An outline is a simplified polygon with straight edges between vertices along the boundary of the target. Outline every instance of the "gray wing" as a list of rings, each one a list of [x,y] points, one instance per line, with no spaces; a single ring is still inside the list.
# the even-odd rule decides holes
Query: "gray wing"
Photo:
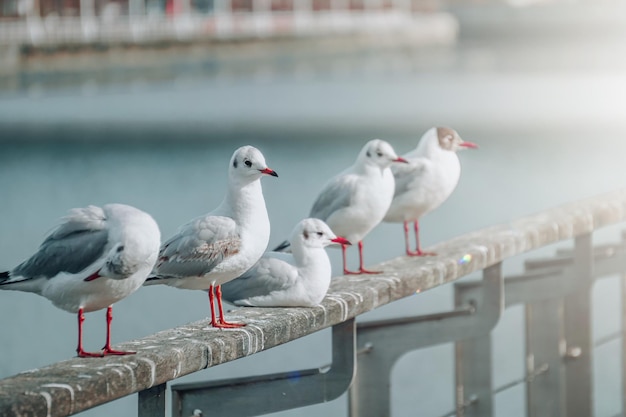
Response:
[[[424,158],[417,159],[411,159],[409,164],[392,164],[391,169],[394,176],[395,186],[394,198],[407,192],[410,188],[414,188],[419,185],[419,180],[429,167],[430,161]]]
[[[248,299],[253,297],[267,295],[275,291],[279,291],[291,287],[297,278],[297,271],[293,265],[293,256],[290,254],[274,252],[269,252],[264,255],[252,268],[237,278],[222,285],[222,298],[227,301],[233,303],[239,300]]]
[[[3,283],[8,283],[20,280],[43,277],[51,278],[62,272],[71,273],[79,273],[103,256],[108,242],[108,231],[106,227],[106,219],[104,213],[99,207],[90,206],[86,208],[73,209],[60,225],[48,235],[35,254],[11,271],[11,276],[15,279]]]
[[[348,207],[351,203],[352,197],[357,186],[357,176],[348,174],[336,177],[328,183],[319,195],[310,212],[309,217],[316,218],[326,221],[335,212],[343,208]]]
[[[194,276],[202,276],[208,273],[225,259],[239,252],[241,245],[241,239],[237,230],[237,226],[233,219],[220,216],[204,216],[193,220],[182,227],[177,234],[162,245],[155,269],[155,275],[160,278],[178,278]]]
[[[285,240],[275,247],[272,251],[275,252],[289,252],[290,250],[290,242],[287,240]]]

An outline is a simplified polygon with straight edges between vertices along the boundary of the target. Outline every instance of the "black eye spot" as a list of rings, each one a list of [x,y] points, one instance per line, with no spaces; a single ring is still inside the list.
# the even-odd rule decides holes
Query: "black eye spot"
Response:
[[[323,232],[319,231],[318,230],[317,234],[320,238],[321,237],[323,236]]]
[[[371,154],[369,150],[366,152],[366,156],[368,157],[371,157]]]
[[[120,252],[124,250],[124,246],[122,245],[117,248],[117,252]]]
[[[236,168],[237,168],[238,164],[238,163],[237,159],[234,159],[233,163],[233,167]]]
[[[244,163],[247,167],[251,167],[252,166],[252,162],[250,160],[246,160]]]
[[[307,239],[309,238],[309,235],[307,231],[304,231],[303,234],[304,238]]]
[[[383,153],[379,151],[377,151],[377,155],[378,157],[382,157],[383,155]]]

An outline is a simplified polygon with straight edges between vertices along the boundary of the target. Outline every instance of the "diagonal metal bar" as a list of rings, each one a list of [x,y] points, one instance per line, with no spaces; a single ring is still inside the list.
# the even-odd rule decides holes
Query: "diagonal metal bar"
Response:
[[[556,256],[545,258],[547,257],[529,259],[524,262],[525,270],[530,271],[538,270],[549,268],[561,268],[566,266],[573,265],[575,261],[573,248],[569,248],[565,249],[556,249]],[[619,254],[624,254],[626,251],[626,242],[621,242],[619,243],[598,245],[593,247],[593,253],[594,261],[597,262],[604,259],[614,257]]]
[[[538,263],[533,263],[531,270],[523,274],[505,278],[506,306],[554,300],[571,294],[588,286],[589,282],[585,280],[572,279],[577,270],[572,256],[562,260],[558,266],[542,259],[543,269],[539,268]],[[626,270],[626,253],[622,250],[594,257],[594,267],[591,273],[594,279],[606,277]]]
[[[353,318],[332,327],[332,365],[328,368],[317,368],[298,371],[200,383],[180,384],[172,386],[172,417],[186,417],[192,415],[195,409],[202,410],[204,415],[214,415],[234,417],[255,416],[330,401],[342,395],[349,387],[354,377],[356,357],[355,350],[355,322]]]

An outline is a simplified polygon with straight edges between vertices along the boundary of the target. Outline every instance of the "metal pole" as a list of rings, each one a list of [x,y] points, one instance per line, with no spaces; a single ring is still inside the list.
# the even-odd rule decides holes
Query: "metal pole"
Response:
[[[163,383],[140,392],[138,398],[138,417],[165,417],[165,396],[167,383]]]
[[[455,367],[457,416],[480,417],[488,417],[493,415],[493,403],[491,371],[491,332],[473,338],[464,340],[455,344]],[[458,285],[455,297],[455,306],[476,302],[472,293],[468,291],[458,291]],[[490,276],[502,276],[501,264],[497,264],[497,268],[492,267],[484,271],[484,279],[494,279]],[[504,299],[499,300],[502,304],[500,308],[504,306]]]
[[[565,368],[566,416],[571,417],[587,417],[593,415],[592,369],[591,299],[590,293],[593,276],[593,250],[591,233],[576,238],[574,253],[575,270],[571,278],[583,283],[582,289],[564,298],[564,317],[563,326],[565,343],[564,348]]]
[[[554,417],[565,416],[564,391],[561,348],[562,338],[562,330],[563,304],[561,300],[549,300],[539,301],[526,305],[526,361],[527,375],[533,375],[540,366],[548,365],[548,372],[536,380],[528,379],[526,387],[527,412],[529,417]]]

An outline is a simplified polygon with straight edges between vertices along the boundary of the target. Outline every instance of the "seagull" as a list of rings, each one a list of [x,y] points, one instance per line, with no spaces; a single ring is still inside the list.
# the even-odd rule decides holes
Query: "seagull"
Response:
[[[99,357],[107,355],[123,355],[136,353],[111,349],[112,304],[130,295],[143,284],[156,262],[160,243],[160,232],[156,222],[149,214],[130,206],[121,204],[109,204],[102,207],[92,206],[72,209],[59,225],[47,236],[35,254],[10,271],[0,273],[0,289],[32,292],[48,298],[56,307],[78,315],[78,342],[77,353],[79,357]],[[97,311],[106,307],[107,327],[106,342],[101,352],[87,352],[83,349],[82,332],[85,312]]]
[[[309,217],[321,219],[326,222],[333,232],[337,235],[342,236],[351,242],[358,242],[359,258],[359,270],[355,272],[347,269],[346,258],[346,244],[342,244],[343,268],[344,274],[375,274],[381,272],[366,270],[363,265],[363,239],[377,224],[381,222],[391,203],[394,191],[394,179],[389,166],[394,162],[407,162],[404,158],[398,157],[389,143],[379,139],[375,139],[368,142],[361,150],[354,164],[330,180],[325,186],[317,198],[310,212]],[[284,251],[289,249],[289,242],[285,241],[276,247],[274,251]]]
[[[245,326],[245,324],[227,322],[223,315],[221,285],[239,276],[255,264],[263,254],[269,241],[270,225],[263,195],[260,179],[263,175],[278,176],[276,172],[267,167],[264,157],[259,150],[251,146],[244,146],[235,151],[230,161],[228,173],[228,189],[222,203],[212,212],[194,219],[180,227],[177,233],[162,245],[157,262],[152,275],[145,284],[163,284],[185,289],[208,291],[211,314],[211,326],[217,328],[233,328]],[[216,317],[215,298],[219,309],[219,318]]]
[[[291,253],[273,252],[266,252],[263,256],[253,267],[238,278],[224,285],[222,289],[223,298],[235,305],[242,306],[275,307],[313,307],[319,304],[327,293],[331,279],[331,265],[324,247],[333,243],[345,245],[351,244],[347,239],[335,236],[326,223],[318,219],[308,218],[299,222],[294,229],[289,240],[291,247]]]
[[[384,218],[385,222],[400,222],[404,223],[405,249],[407,256],[421,256],[436,255],[435,253],[422,251],[419,238],[419,219],[425,214],[440,206],[452,193],[458,182],[461,169],[459,159],[456,152],[465,148],[478,148],[476,144],[463,140],[454,129],[444,127],[433,127],[424,134],[415,150],[402,156],[411,164],[391,167],[395,180],[395,195],[388,211]],[[409,222],[414,222],[414,229],[416,244],[416,251],[411,251],[409,240]]]

